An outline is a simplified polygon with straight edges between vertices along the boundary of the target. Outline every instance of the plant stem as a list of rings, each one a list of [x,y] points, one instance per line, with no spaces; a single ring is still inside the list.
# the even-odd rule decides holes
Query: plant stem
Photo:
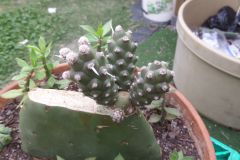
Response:
[[[161,107],[161,117],[160,124],[163,125],[163,123],[166,117],[166,113],[165,109],[166,105],[166,100],[164,99],[166,99],[164,95],[163,100]]]
[[[30,80],[34,71],[33,68],[28,75],[25,80],[26,82],[24,86],[24,91],[22,92],[28,92],[30,89],[29,90]]]
[[[42,58],[42,62],[44,67],[44,69],[48,80],[51,76],[51,73],[47,66],[45,57],[43,54]]]
[[[98,41],[97,51],[100,52],[102,51],[102,37],[100,37]]]

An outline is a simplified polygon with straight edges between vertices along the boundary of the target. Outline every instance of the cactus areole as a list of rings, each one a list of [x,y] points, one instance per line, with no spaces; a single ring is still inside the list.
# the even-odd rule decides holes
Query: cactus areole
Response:
[[[70,66],[70,70],[63,72],[62,77],[78,83],[83,94],[77,92],[46,89],[37,89],[29,92],[26,100],[20,112],[20,130],[22,142],[22,148],[27,152],[35,156],[52,157],[58,155],[66,159],[73,160],[83,160],[89,157],[95,157],[99,160],[113,160],[120,152],[126,160],[157,160],[161,159],[161,154],[160,147],[155,138],[152,129],[138,107],[148,105],[154,100],[160,99],[169,89],[169,83],[173,77],[173,72],[167,69],[167,65],[165,62],[155,61],[141,68],[140,72],[135,72],[137,59],[135,52],[138,45],[132,41],[131,31],[125,32],[121,26],[117,26],[105,51],[99,52],[90,45],[89,40],[85,37],[81,37],[78,42],[79,46],[79,51],[75,52],[67,48],[60,49],[60,57],[66,61]]]

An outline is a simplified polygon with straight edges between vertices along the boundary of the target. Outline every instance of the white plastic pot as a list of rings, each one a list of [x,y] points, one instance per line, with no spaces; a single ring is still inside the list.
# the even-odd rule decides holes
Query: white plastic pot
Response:
[[[177,32],[178,30],[178,39],[174,62],[174,66],[175,76],[174,80],[177,88],[185,95],[198,110],[202,114],[222,124],[235,128],[240,129],[240,61],[236,59],[229,57],[220,51],[213,48],[199,39],[191,30],[191,28],[198,28],[209,16],[216,14],[219,9],[227,5],[237,10],[240,4],[239,0],[189,0],[182,5],[178,13]]]
[[[150,20],[157,22],[162,22],[162,23],[170,21],[172,17],[174,14],[175,0],[142,0],[142,7],[144,14],[143,12],[144,17],[145,17]]]

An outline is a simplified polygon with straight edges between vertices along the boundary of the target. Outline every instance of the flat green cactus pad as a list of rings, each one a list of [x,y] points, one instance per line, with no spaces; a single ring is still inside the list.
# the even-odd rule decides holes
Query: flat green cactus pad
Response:
[[[76,92],[45,89],[38,89],[28,93],[28,98],[20,112],[20,129],[22,141],[22,146],[25,151],[35,156],[50,157],[54,157],[58,155],[67,160],[82,160],[88,157],[97,157],[97,160],[113,160],[119,153],[127,160],[159,160],[161,156],[159,146],[156,142],[152,129],[142,114],[138,111],[119,122],[120,123],[114,122],[112,116],[115,112],[114,110],[100,105],[97,105],[95,101],[87,97],[83,97],[80,93]]]

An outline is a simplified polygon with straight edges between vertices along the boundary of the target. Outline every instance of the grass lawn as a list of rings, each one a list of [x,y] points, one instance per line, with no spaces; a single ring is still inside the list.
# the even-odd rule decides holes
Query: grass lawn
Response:
[[[167,28],[165,28],[155,33],[148,39],[140,45],[139,46],[136,52],[139,57],[139,59],[137,63],[138,66],[142,66],[147,64],[152,61],[156,60],[165,61],[169,63],[169,67],[172,68],[175,50],[177,37],[177,33]]]
[[[105,22],[112,18],[114,25],[120,24],[126,28],[130,28],[135,25],[130,19],[131,16],[129,6],[134,1],[132,0],[70,0],[66,1],[52,0],[0,0],[0,38],[1,36],[0,45],[0,88],[9,81],[18,69],[15,62],[16,57],[24,58],[27,57],[27,52],[26,47],[18,43],[26,39],[31,43],[36,43],[40,35],[46,37],[48,41],[52,41],[54,45],[54,55],[60,47],[66,45],[75,39],[77,39],[84,33],[80,26],[82,24],[87,24],[95,26],[101,22]],[[57,7],[57,14],[50,14],[46,11],[48,7]]]

